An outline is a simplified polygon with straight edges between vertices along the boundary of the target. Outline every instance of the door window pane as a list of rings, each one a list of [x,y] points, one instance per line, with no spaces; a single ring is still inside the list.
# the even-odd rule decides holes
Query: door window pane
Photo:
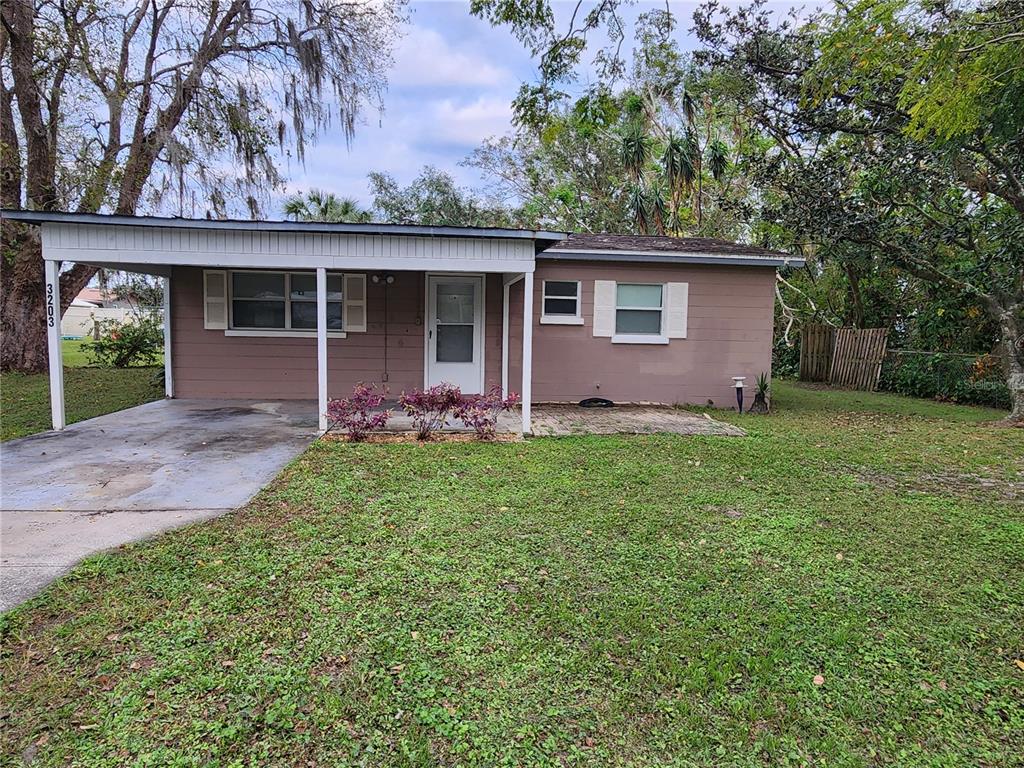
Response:
[[[437,318],[440,323],[474,323],[474,285],[469,283],[438,283],[436,290]]]
[[[616,334],[661,334],[661,310],[627,310],[619,309],[616,314]]]
[[[316,320],[316,302],[294,301],[291,304],[291,328],[296,329],[316,329],[317,325]],[[327,302],[327,330],[342,330],[342,304],[338,302]]]
[[[473,348],[474,325],[437,325],[436,361],[440,363],[453,363],[474,362]]]
[[[284,291],[285,277],[283,273],[263,273],[233,272],[232,277],[232,298],[267,299],[284,299],[285,295]]]
[[[233,304],[233,325],[242,328],[284,328],[285,313],[285,305],[283,301],[235,300]]]
[[[647,285],[625,284],[619,283],[617,287],[617,306],[634,308],[643,307],[660,308],[662,304],[662,285]]]

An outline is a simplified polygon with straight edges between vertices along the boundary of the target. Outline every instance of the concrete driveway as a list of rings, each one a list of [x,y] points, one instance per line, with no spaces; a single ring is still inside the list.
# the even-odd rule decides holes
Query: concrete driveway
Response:
[[[71,425],[62,432],[49,432],[7,442],[0,446],[0,610],[5,610],[32,596],[87,555],[150,536],[167,529],[217,516],[243,505],[315,439],[316,403],[301,401],[262,402],[231,400],[162,400]]]

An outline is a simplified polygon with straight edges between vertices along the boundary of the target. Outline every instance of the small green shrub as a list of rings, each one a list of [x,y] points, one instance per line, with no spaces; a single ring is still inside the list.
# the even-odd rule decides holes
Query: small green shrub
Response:
[[[783,338],[777,338],[773,346],[772,357],[772,377],[778,379],[795,379],[799,377],[800,354],[799,342],[788,345]]]
[[[1008,386],[1004,382],[994,381],[966,381],[958,384],[954,387],[950,398],[960,404],[978,405],[1007,410],[1011,410],[1011,399]]]
[[[106,320],[99,323],[100,338],[82,345],[93,363],[102,367],[125,368],[137,365],[151,365],[156,363],[163,348],[163,332],[159,315],[154,312],[144,312],[126,321]]]
[[[1002,379],[998,359],[988,355],[982,355],[967,363],[963,356],[938,353],[930,354],[895,354],[887,357],[880,376],[879,389],[915,397],[953,401],[958,403],[1008,409],[1011,403],[1009,389]]]

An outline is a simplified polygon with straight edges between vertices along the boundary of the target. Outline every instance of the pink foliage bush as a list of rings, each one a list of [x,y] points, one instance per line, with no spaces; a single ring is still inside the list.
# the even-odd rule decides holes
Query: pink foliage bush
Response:
[[[368,386],[360,382],[354,388],[352,396],[348,398],[331,400],[328,404],[327,415],[332,427],[339,427],[346,430],[351,441],[362,441],[368,432],[382,430],[391,416],[391,410],[378,410],[385,399],[386,390],[378,392],[373,385]]]
[[[434,431],[441,429],[446,425],[449,417],[462,401],[463,397],[459,388],[446,382],[423,390],[414,390],[410,393],[402,392],[399,402],[404,411],[411,417],[419,439],[428,441]]]
[[[507,398],[502,398],[500,386],[493,386],[485,395],[464,395],[454,411],[454,415],[461,420],[468,426],[473,428],[480,439],[491,439],[495,438],[497,420],[500,414],[513,408],[519,401],[519,396],[515,393],[510,393]]]

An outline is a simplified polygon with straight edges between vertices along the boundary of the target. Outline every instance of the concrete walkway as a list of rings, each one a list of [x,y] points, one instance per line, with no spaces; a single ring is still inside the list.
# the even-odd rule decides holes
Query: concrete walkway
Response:
[[[743,428],[713,419],[709,416],[665,405],[621,405],[609,408],[583,408],[573,404],[542,403],[533,405],[531,419],[533,436],[550,436],[671,433],[685,435],[745,436]],[[387,403],[386,407],[393,412],[385,429],[389,432],[408,432],[413,430],[412,419],[404,414],[398,403]],[[496,429],[500,433],[518,434],[521,429],[521,413],[518,407],[499,415]],[[445,428],[444,432],[469,432],[473,430],[453,417]]]
[[[263,402],[229,400],[164,400],[78,423],[61,432],[49,432],[7,442],[0,446],[0,610],[6,610],[36,593],[87,555],[148,537],[167,529],[214,517],[243,505],[316,437],[316,403],[301,401]]]
[[[626,405],[609,408],[582,408],[575,405],[544,404],[534,406],[532,417],[532,428],[535,436],[559,436],[593,434],[643,434],[666,433],[692,435],[745,436],[745,431],[739,427],[712,419],[708,416],[667,406],[653,405]]]

